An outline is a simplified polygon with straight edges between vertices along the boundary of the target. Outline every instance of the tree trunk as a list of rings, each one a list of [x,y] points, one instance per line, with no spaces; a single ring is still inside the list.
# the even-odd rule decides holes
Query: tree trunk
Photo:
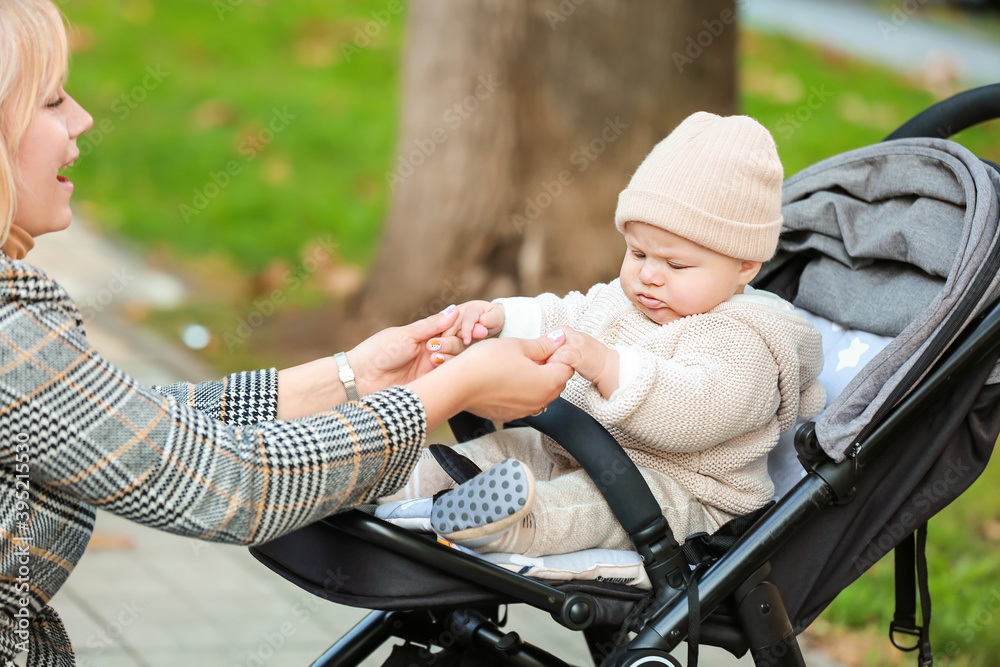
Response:
[[[394,197],[378,253],[358,306],[368,327],[405,323],[468,299],[579,290],[616,277],[625,246],[612,223],[618,195],[648,151],[689,113],[703,109],[726,115],[735,111],[735,62],[736,29],[733,0],[548,0],[414,0],[411,5],[404,69],[403,111],[397,161],[386,179]]]

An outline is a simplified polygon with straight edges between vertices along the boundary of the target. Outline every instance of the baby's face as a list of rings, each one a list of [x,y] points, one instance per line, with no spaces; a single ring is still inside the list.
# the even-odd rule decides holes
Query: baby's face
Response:
[[[730,298],[752,279],[759,269],[760,263],[728,257],[658,227],[640,222],[628,222],[625,227],[626,252],[620,274],[622,288],[631,302],[653,321],[664,324],[689,315],[705,313]]]

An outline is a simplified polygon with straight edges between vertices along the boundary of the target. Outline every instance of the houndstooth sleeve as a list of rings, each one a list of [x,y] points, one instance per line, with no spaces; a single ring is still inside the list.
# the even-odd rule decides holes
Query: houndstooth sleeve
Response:
[[[274,368],[257,371],[232,373],[221,380],[196,383],[181,383],[152,387],[156,391],[173,397],[177,400],[228,424],[241,425],[252,424],[277,419],[277,372]]]
[[[31,485],[53,489],[143,524],[179,534],[217,541],[250,544],[266,541],[329,514],[389,493],[400,486],[414,465],[425,439],[426,415],[418,397],[405,388],[394,387],[318,415],[290,421],[273,421],[272,379],[268,371],[235,375],[202,391],[193,386],[179,399],[173,390],[163,394],[142,385],[98,354],[87,342],[77,310],[61,287],[31,266],[13,261],[0,271],[0,402],[6,414],[0,421],[0,465],[12,467],[15,454],[2,443],[29,442]]]

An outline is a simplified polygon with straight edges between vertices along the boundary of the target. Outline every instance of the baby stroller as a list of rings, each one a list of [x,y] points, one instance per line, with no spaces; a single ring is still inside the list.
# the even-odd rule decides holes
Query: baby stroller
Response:
[[[834,334],[852,343],[826,362],[834,374],[856,362],[854,377],[826,384],[831,403],[815,421],[802,424],[773,457],[775,486],[790,487],[773,505],[724,525],[715,535],[688,535],[680,547],[636,467],[596,420],[562,400],[513,426],[536,428],[564,446],[596,482],[635,546],[649,590],[611,580],[537,578],[464,553],[355,509],[330,517],[250,550],[264,565],[307,591],[334,602],[375,610],[313,663],[313,667],[359,664],[384,642],[401,640],[386,665],[566,665],[564,661],[502,629],[500,606],[520,602],[548,612],[561,625],[582,633],[596,665],[681,665],[670,653],[687,640],[690,666],[701,644],[719,646],[738,657],[749,651],[756,665],[804,666],[796,638],[843,589],[890,550],[896,548],[897,614],[892,627],[896,646],[918,650],[920,665],[932,664],[927,632],[930,610],[922,548],[926,520],[964,491],[984,469],[1000,430],[1000,198],[1000,166],[980,159],[945,137],[1000,114],[1000,83],[959,94],[920,113],[881,143],[829,158],[789,178],[783,186],[785,226],[777,256],[762,269],[755,286],[778,293],[825,324],[823,348]],[[463,414],[451,422],[457,439],[465,440],[492,426]],[[920,591],[922,623],[916,621],[916,589]],[[470,474],[456,465],[456,478]]]

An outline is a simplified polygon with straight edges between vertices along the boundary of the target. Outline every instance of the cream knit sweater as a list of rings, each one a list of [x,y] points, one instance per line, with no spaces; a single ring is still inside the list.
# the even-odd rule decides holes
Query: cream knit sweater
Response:
[[[563,324],[591,335],[620,353],[620,387],[606,400],[591,382],[575,374],[561,396],[593,415],[613,435],[637,465],[657,470],[674,478],[704,504],[734,516],[763,506],[773,495],[773,485],[767,473],[766,458],[781,433],[791,427],[798,416],[811,417],[823,408],[826,395],[817,380],[823,361],[820,333],[785,301],[772,294],[748,288],[705,314],[689,316],[664,325],[651,321],[629,302],[617,281],[593,286],[586,295],[575,291],[562,298],[552,294],[496,300],[505,307],[505,326],[500,336],[532,338]],[[546,437],[547,450],[563,465],[577,466],[564,449]]]

